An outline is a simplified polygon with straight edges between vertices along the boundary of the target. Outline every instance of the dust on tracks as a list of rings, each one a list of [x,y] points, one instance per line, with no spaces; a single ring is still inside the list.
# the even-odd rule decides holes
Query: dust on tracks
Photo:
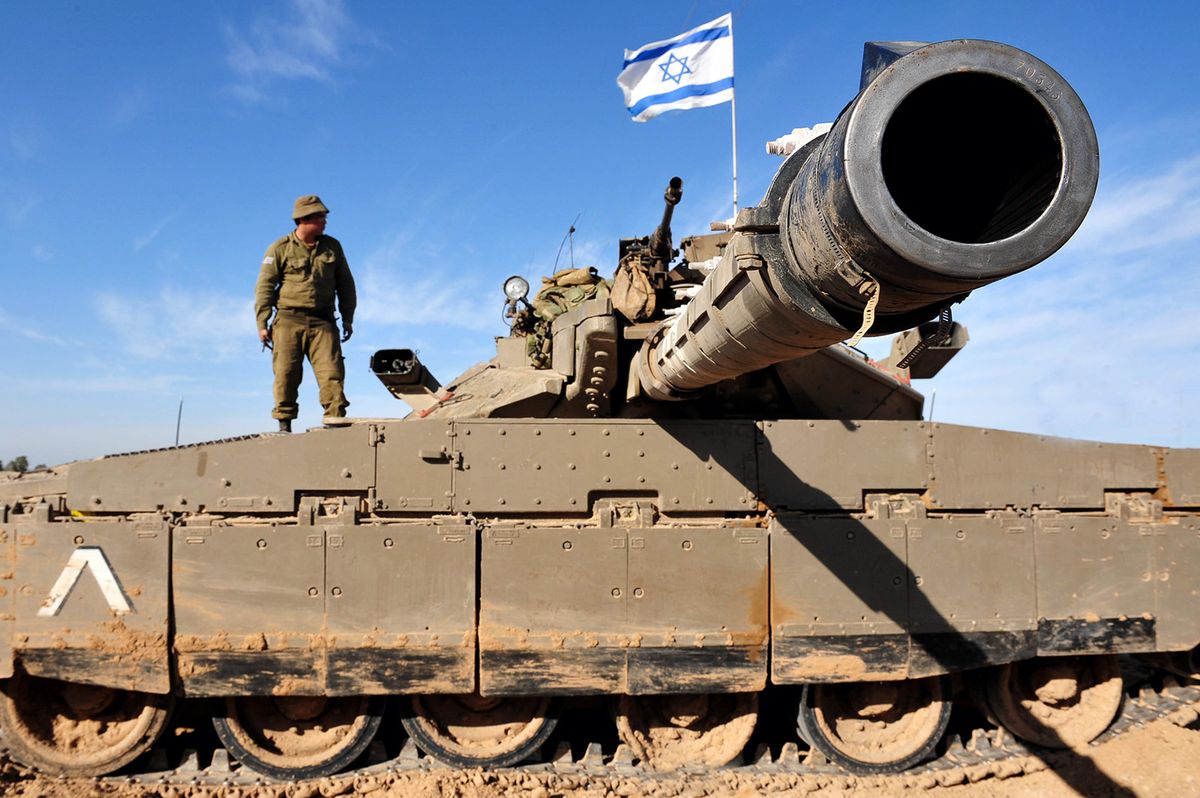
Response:
[[[749,773],[743,770],[691,775],[646,777],[615,775],[595,776],[538,772],[429,770],[336,777],[313,783],[255,786],[161,786],[61,779],[36,774],[9,762],[0,766],[0,794],[17,798],[80,798],[99,796],[106,798],[311,798],[363,795],[379,798],[498,798],[517,794],[531,798],[616,798],[621,795],[672,798],[783,796],[815,795],[821,798],[1027,798],[1076,798],[1081,795],[1111,798],[1151,798],[1200,794],[1200,734],[1196,733],[1197,717],[1195,711],[1179,713],[1123,734],[1106,743],[1079,751],[1048,754],[1043,758],[1028,756],[1006,761],[1002,771],[967,768],[948,771],[873,777]]]

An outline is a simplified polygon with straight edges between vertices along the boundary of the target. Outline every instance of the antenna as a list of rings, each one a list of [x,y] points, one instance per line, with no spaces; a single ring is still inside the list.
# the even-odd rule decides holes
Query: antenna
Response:
[[[552,272],[557,271],[557,267],[560,259],[563,246],[570,240],[570,248],[569,252],[572,268],[574,268],[573,249],[573,236],[576,231],[576,225],[581,217],[583,212],[580,212],[570,226],[561,243],[555,260]]]

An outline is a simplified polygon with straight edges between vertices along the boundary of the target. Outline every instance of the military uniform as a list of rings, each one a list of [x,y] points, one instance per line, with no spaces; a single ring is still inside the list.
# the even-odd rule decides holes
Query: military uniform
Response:
[[[292,232],[273,242],[264,255],[256,288],[256,319],[259,330],[267,329],[273,309],[277,311],[272,329],[275,407],[272,416],[282,421],[295,418],[298,413],[297,397],[305,358],[311,363],[319,388],[319,397],[326,416],[343,417],[349,404],[344,395],[344,364],[335,317],[335,301],[347,330],[351,327],[356,306],[356,292],[353,278],[340,243],[332,237],[321,234],[310,248]],[[297,199],[295,211],[298,218],[327,210],[316,196]]]

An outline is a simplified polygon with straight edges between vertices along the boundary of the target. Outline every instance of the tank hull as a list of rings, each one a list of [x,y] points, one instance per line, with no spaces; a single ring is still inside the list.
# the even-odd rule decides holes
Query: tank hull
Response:
[[[1200,621],[1192,610],[1200,568],[1200,451],[1086,442],[926,422],[549,420],[371,421],[294,436],[266,436],[75,463],[52,494],[7,498],[7,604],[0,670],[112,687],[189,696],[479,693],[483,696],[748,692],[768,685],[916,679],[1043,656],[1188,651],[1200,642]]]

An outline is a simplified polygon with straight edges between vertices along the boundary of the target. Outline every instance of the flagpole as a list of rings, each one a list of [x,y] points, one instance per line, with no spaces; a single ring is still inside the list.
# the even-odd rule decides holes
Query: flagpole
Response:
[[[733,179],[733,214],[735,219],[738,211],[737,170],[736,121],[736,91],[734,91],[731,96],[732,136],[732,157]]]
[[[731,91],[732,148],[733,193],[733,215],[736,221],[738,209],[737,172],[736,117],[736,86]],[[733,60],[732,16],[730,16],[730,52],[731,64]]]

